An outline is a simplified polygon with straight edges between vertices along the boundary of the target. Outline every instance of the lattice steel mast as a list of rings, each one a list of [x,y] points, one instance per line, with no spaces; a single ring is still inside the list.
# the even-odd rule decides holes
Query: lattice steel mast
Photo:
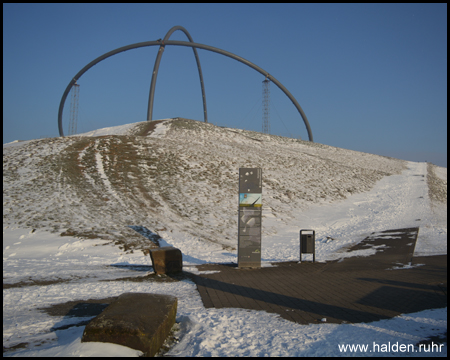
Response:
[[[270,82],[267,77],[262,83],[263,83],[263,119],[262,132],[266,134],[270,133],[269,113],[270,93]]]
[[[79,106],[79,85],[75,83],[72,88],[72,92],[70,110],[69,131],[69,135],[73,135],[77,133],[78,108]]]

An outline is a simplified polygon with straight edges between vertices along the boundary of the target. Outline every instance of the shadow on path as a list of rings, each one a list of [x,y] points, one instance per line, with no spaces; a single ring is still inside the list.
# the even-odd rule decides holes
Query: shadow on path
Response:
[[[353,251],[375,246],[377,250],[374,255],[366,257],[357,257],[325,263],[277,263],[275,267],[255,269],[237,269],[235,264],[201,265],[198,270],[220,270],[212,274],[192,274],[205,307],[225,308],[226,307],[262,310],[278,314],[285,319],[305,324],[323,321],[338,323],[347,322],[367,322],[394,317],[400,314],[447,306],[446,286],[447,280],[447,256],[423,257],[418,258],[419,263],[415,262],[412,258],[419,228],[407,228],[374,233],[348,250]],[[411,263],[423,265],[410,267]]]

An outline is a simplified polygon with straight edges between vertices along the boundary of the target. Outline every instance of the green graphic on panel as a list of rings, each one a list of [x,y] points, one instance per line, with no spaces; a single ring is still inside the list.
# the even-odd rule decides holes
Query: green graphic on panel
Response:
[[[261,207],[262,205],[262,194],[242,193],[241,193],[239,197],[239,206],[242,207]]]

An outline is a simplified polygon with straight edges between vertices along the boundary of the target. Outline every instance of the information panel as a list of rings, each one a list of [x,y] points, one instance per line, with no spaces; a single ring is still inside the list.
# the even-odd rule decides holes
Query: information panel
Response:
[[[238,231],[238,268],[257,268],[261,267],[261,225],[262,203],[262,170],[259,168],[239,168],[239,208]]]

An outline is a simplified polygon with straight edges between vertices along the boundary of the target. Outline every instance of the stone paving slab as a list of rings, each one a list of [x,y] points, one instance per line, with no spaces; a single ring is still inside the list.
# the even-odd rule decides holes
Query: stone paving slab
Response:
[[[129,347],[143,352],[145,357],[153,357],[159,350],[168,336],[171,329],[175,322],[177,310],[177,298],[171,295],[140,293],[124,293],[114,301],[101,313],[87,324],[82,337],[81,342],[100,342],[113,343]]]
[[[375,246],[379,250],[372,256],[346,259],[327,263],[297,262],[274,263],[274,267],[267,267],[259,269],[238,269],[236,264],[211,264],[198,266],[198,270],[220,270],[213,274],[200,274],[193,277],[206,308],[221,308],[228,307],[261,310],[278,314],[285,319],[304,324],[321,322],[324,318],[331,323],[348,323],[369,322],[393,317],[400,314],[447,306],[447,255],[412,258],[419,228],[411,228],[375,233],[348,251],[353,251],[369,246]],[[412,260],[412,266],[394,270],[395,266],[409,265]]]

